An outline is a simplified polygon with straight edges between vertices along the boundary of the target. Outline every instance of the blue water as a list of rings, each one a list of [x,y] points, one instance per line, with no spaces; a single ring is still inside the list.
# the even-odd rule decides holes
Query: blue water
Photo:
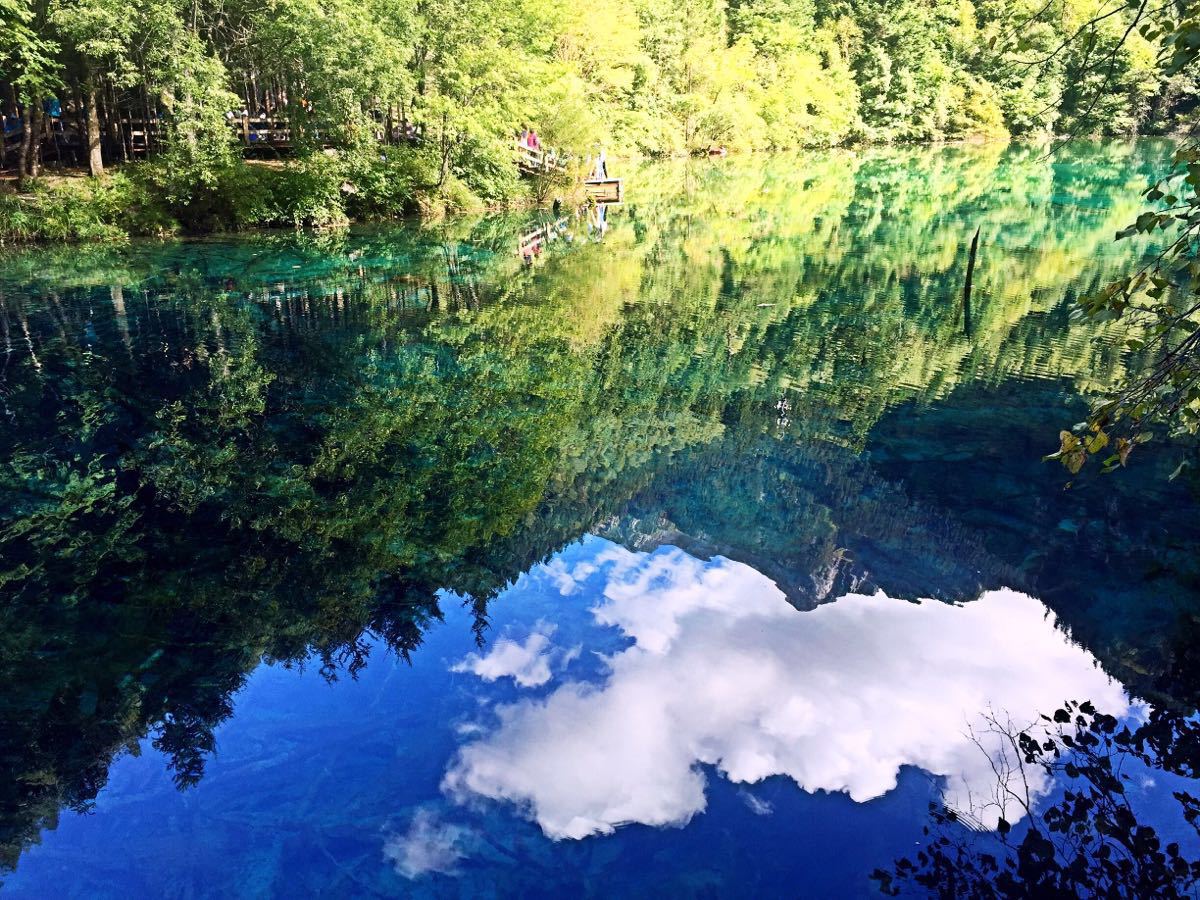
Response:
[[[375,658],[357,677],[328,682],[311,668],[261,667],[236,697],[234,717],[217,731],[217,752],[200,785],[181,793],[174,788],[163,756],[151,750],[118,762],[92,814],[68,816],[42,844],[28,851],[6,894],[95,896],[366,894],[554,896],[594,892],[640,895],[663,890],[685,894],[761,895],[869,893],[865,872],[920,840],[926,802],[940,795],[938,782],[910,765],[902,748],[863,780],[896,778],[896,785],[859,802],[818,784],[863,778],[861,768],[824,776],[817,762],[810,793],[779,773],[739,785],[719,771],[729,758],[703,765],[690,757],[705,740],[720,740],[727,724],[708,721],[716,697],[677,679],[673,668],[617,687],[605,658],[638,649],[621,628],[596,622],[608,582],[602,570],[564,596],[558,581],[615,553],[635,567],[663,563],[662,570],[645,573],[662,591],[650,601],[632,594],[631,621],[649,615],[641,641],[657,654],[676,617],[695,616],[689,604],[739,604],[754,587],[776,595],[776,613],[803,634],[805,615],[790,608],[766,580],[735,564],[698,561],[674,549],[634,555],[602,539],[588,538],[522,578],[494,602],[493,632],[515,650],[512,660],[495,659],[497,644],[477,651],[461,606],[448,597],[446,621],[430,630],[426,644],[409,666],[374,645]],[[533,815],[554,833],[598,808],[576,792],[580,781],[599,780],[600,816],[555,842],[527,818],[528,802],[488,802],[468,789],[441,789],[462,748],[486,746],[502,709],[535,711],[554,696],[596,697],[607,689],[648,694],[655,688],[678,689],[685,705],[676,722],[605,721],[605,712],[559,721],[548,715],[511,750],[528,771],[509,777],[541,779],[547,808]],[[808,754],[861,753],[867,763],[889,743],[880,714],[895,714],[894,703],[936,703],[939,667],[915,657],[905,667],[914,677],[886,699],[869,696],[890,686],[867,672],[845,701],[868,706],[849,747],[834,733],[802,724]],[[725,644],[711,660],[739,707],[828,699],[830,669],[810,673],[804,646],[775,648],[792,673],[773,672],[782,696],[753,696],[762,688],[721,669],[723,649],[735,665],[760,648]],[[747,583],[723,596],[695,596],[702,573],[735,568]],[[854,655],[899,635],[871,634],[869,622],[855,622],[853,643],[821,649]],[[752,745],[773,746],[772,726],[738,717]],[[539,736],[598,754],[588,760],[537,746]],[[604,806],[626,791],[633,806],[606,818]],[[680,728],[679,747],[661,748],[671,734],[638,734],[659,727]],[[492,682],[461,668],[493,658]],[[527,756],[543,752],[560,760],[552,772]],[[951,730],[938,735],[964,755],[972,755]],[[724,639],[724,624],[698,622],[694,643],[711,624]],[[671,702],[649,696],[649,716]],[[698,799],[682,782],[702,783]],[[967,712],[946,712],[965,727]],[[1066,642],[1047,625],[1053,643]]]
[[[302,894],[452,896],[557,896],[598,893],[638,896],[665,890],[678,894],[771,895],[868,891],[865,873],[919,839],[926,803],[937,794],[937,783],[912,767],[901,769],[896,788],[861,804],[836,791],[801,792],[784,775],[738,786],[711,766],[683,760],[665,784],[629,785],[631,790],[673,790],[669,782],[686,773],[704,781],[703,797],[695,809],[671,809],[669,828],[631,823],[604,837],[553,841],[514,804],[488,802],[468,794],[450,799],[440,786],[459,749],[493,732],[498,707],[544,700],[565,685],[602,689],[607,675],[601,655],[618,654],[630,643],[618,629],[598,625],[589,609],[603,599],[596,577],[564,598],[547,569],[540,567],[496,599],[493,630],[523,647],[529,635],[549,633],[549,643],[533,657],[547,662],[546,682],[524,687],[507,675],[490,682],[455,667],[479,656],[461,606],[448,597],[446,621],[434,627],[410,666],[373,644],[374,660],[356,677],[327,682],[312,668],[261,667],[236,697],[234,717],[217,731],[218,748],[201,784],[185,792],[176,791],[162,755],[151,750],[119,760],[91,814],[69,816],[26,855],[4,892],[13,896],[155,897],[180,895],[293,896]],[[591,537],[557,555],[551,565],[574,568],[615,547]],[[540,682],[543,672],[517,668],[523,679]]]
[[[1019,837],[1031,819],[997,793],[998,723],[1019,730],[1075,699],[1135,727],[1156,709],[1189,719],[1199,698],[1196,484],[1166,478],[1186,448],[1157,441],[1139,450],[1128,473],[1075,479],[1041,458],[1096,397],[1144,364],[1110,328],[1070,323],[1071,298],[1129,266],[1147,247],[1112,244],[1162,146],[1078,145],[1055,160],[1023,147],[885,151],[649,168],[599,233],[586,219],[507,216],[445,225],[20,254],[0,267],[0,463],[0,894],[17,897],[572,896],[835,897],[877,895],[871,873],[928,846],[931,803],[967,814],[986,846],[1004,817]],[[1196,856],[1200,843],[1171,796],[1189,773],[1130,762],[1127,794],[1143,821]],[[986,233],[972,306],[961,307],[965,238],[979,221]],[[1065,780],[1027,772],[1035,816],[1062,800]],[[531,232],[555,235],[533,259],[518,252]]]
[[[989,788],[988,758],[966,738],[979,709],[991,703],[1015,716],[1035,714],[1060,696],[1094,696],[1109,709],[1123,704],[1123,691],[1059,630],[1041,602],[1008,591],[992,592],[967,607],[856,595],[807,613],[795,610],[772,583],[749,567],[720,558],[704,561],[667,546],[647,555],[591,536],[535,567],[495,600],[491,643],[476,648],[460,598],[443,597],[446,614],[408,665],[371,640],[372,661],[354,678],[325,679],[315,667],[262,666],[235,697],[234,716],[217,730],[217,749],[200,785],[180,793],[162,754],[147,749],[118,761],[91,813],[71,815],[27,853],[5,893],[16,896],[291,896],[307,894],[448,896],[681,895],[870,895],[866,872],[921,843],[927,803],[942,798],[951,780],[980,793]]]

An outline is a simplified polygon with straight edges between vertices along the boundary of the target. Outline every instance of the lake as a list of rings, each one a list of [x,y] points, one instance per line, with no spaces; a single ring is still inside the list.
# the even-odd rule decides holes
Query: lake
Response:
[[[1040,770],[1026,776],[1030,814],[995,796],[1003,733],[1078,700],[1135,725],[1159,709],[1191,715],[1198,695],[1197,493],[1188,479],[1168,480],[1179,454],[1161,441],[1138,447],[1126,472],[1077,476],[1041,459],[1107,389],[1148,363],[1110,326],[1071,322],[1071,300],[1125,271],[1152,247],[1112,239],[1140,211],[1139,192],[1169,146],[1073,143],[1056,154],[1018,145],[866,150],[654,164],[627,171],[623,206],[333,232],[9,252],[0,267],[0,894],[13,897],[578,896],[857,896],[878,893],[870,873],[928,844],[931,803],[973,814],[972,840],[1023,827],[1069,788]],[[1146,822],[1196,856],[1200,843],[1172,798],[1178,777],[1142,772],[1125,789]],[[971,301],[963,303],[968,243],[981,233]]]

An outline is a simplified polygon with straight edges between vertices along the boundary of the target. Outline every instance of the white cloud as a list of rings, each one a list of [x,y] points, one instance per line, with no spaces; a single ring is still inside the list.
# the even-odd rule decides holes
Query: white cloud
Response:
[[[580,838],[632,822],[680,826],[705,808],[705,778],[698,764],[711,764],[733,782],[749,783],[782,773],[806,790],[842,791],[863,802],[894,788],[900,766],[912,765],[946,778],[946,801],[957,806],[994,792],[995,778],[988,760],[968,735],[981,711],[1005,710],[1018,722],[1031,721],[1069,699],[1088,699],[1115,715],[1127,711],[1127,700],[1084,650],[1068,642],[1039,601],[1010,590],[993,591],[963,606],[851,594],[806,614],[795,611],[772,582],[748,566],[722,559],[701,561],[670,547],[645,556],[610,545],[594,559],[605,579],[604,600],[591,611],[598,623],[619,627],[634,643],[608,659],[610,669],[601,685],[567,681],[546,696],[498,708],[499,726],[488,736],[462,746],[442,784],[458,800],[475,795],[519,804],[551,838]],[[986,748],[994,749],[995,736],[979,732]]]
[[[742,789],[738,794],[742,800],[754,814],[760,816],[770,815],[774,812],[773,807],[769,802],[756,797],[748,791]]]
[[[522,645],[508,638],[499,638],[485,656],[473,652],[451,668],[455,672],[470,672],[489,682],[505,677],[510,677],[522,687],[536,687],[544,684],[551,679],[550,663],[552,647],[549,638],[555,629],[539,624]]]
[[[562,653],[561,657],[558,662],[559,669],[564,669],[572,662],[579,658],[582,652],[582,644],[576,644]]]
[[[540,566],[538,570],[542,575],[550,580],[563,596],[568,596],[574,593],[579,583],[587,578],[596,571],[595,566],[591,563],[585,561],[578,564],[570,571],[562,558],[557,557],[548,563]]]
[[[451,875],[457,872],[457,863],[467,855],[467,844],[475,835],[470,830],[456,825],[439,822],[436,815],[428,809],[417,809],[407,832],[402,835],[394,835],[385,842],[384,855],[394,866],[398,873],[411,880],[433,872]]]

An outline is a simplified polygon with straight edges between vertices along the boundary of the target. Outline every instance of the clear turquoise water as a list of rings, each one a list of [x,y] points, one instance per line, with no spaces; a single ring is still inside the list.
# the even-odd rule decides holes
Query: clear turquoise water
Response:
[[[1076,145],[1052,159],[1033,148],[995,146],[818,154],[649,167],[629,173],[628,202],[607,218],[514,216],[451,224],[14,254],[0,262],[0,591],[0,891],[11,896],[852,896],[872,893],[869,873],[919,844],[931,800],[967,804],[990,784],[988,758],[966,735],[983,711],[1033,718],[1075,698],[1136,718],[1140,704],[1195,709],[1196,493],[1187,481],[1166,482],[1177,452],[1150,443],[1128,473],[1075,481],[1039,459],[1107,386],[1142,365],[1109,330],[1068,323],[1069,302],[1145,252],[1111,240],[1137,212],[1136,190],[1165,151],[1161,145]],[[1159,782],[1134,792],[1160,830],[1185,838]],[[971,308],[961,305],[967,241],[978,226],[982,243]],[[553,237],[524,259],[521,239],[550,224]]]

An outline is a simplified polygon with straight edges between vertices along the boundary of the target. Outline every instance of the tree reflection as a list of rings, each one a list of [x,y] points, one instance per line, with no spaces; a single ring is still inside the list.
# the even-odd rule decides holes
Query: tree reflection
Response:
[[[6,427],[0,434],[0,742],[0,864],[10,865],[62,808],[85,809],[104,783],[111,760],[149,734],[183,786],[197,781],[234,694],[259,662],[318,665],[326,677],[352,676],[367,663],[367,632],[405,658],[418,647],[446,589],[469,599],[482,637],[490,600],[530,566],[595,528],[637,543],[669,540],[761,565],[803,607],[853,585],[971,600],[984,585],[1023,585],[1021,568],[963,522],[961,503],[922,501],[860,454],[880,420],[910,405],[935,406],[968,386],[1053,377],[1083,393],[1102,388],[1130,365],[1096,327],[1048,340],[1065,326],[1064,296],[1104,279],[1121,260],[1101,250],[1131,210],[1094,206],[1092,195],[1137,179],[1153,150],[1070,149],[1053,164],[1027,148],[831,153],[754,168],[664,167],[612,223],[603,246],[575,245],[531,271],[510,250],[520,219],[490,219],[427,230],[24,254],[7,261],[0,279],[0,335],[7,348],[0,384]],[[969,337],[958,308],[965,222],[985,228]],[[1030,217],[1029,205],[1053,199],[1046,217]]]
[[[1147,770],[1195,779],[1200,773],[1200,722],[1172,711],[1154,710],[1146,721],[1131,728],[1086,702],[1069,702],[1042,723],[1021,729],[993,714],[988,726],[1005,737],[1006,750],[993,759],[1000,805],[1017,805],[1025,816],[1016,828],[1002,817],[995,835],[987,834],[978,822],[979,808],[961,811],[938,806],[931,810],[932,827],[926,829],[927,842],[912,859],[900,858],[891,871],[877,870],[874,876],[885,893],[900,894],[910,886],[941,897],[1191,897],[1200,881],[1200,859],[1194,859],[1175,841],[1163,841],[1155,827],[1143,820],[1129,789],[1133,778]],[[1026,771],[1038,768],[1064,785],[1051,803],[1041,803],[1027,791]],[[1200,833],[1200,801],[1186,789],[1172,792],[1183,820]]]

